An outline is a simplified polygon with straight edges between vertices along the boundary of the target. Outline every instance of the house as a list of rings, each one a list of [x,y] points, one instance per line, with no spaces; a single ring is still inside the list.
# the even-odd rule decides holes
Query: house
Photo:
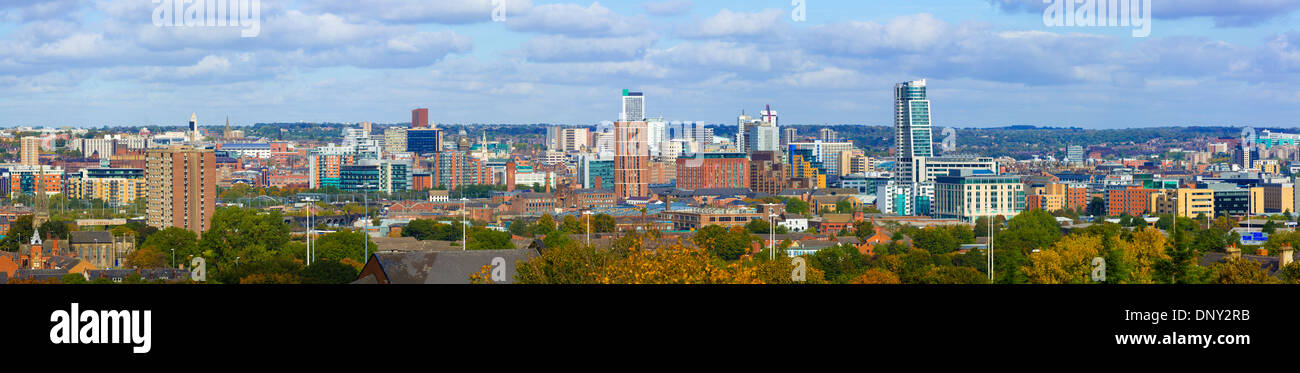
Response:
[[[508,250],[452,251],[424,252],[376,253],[371,255],[370,259],[363,268],[358,278],[353,284],[470,284],[470,276],[481,272],[486,268],[504,267],[504,283],[513,283],[517,262],[530,259],[538,255],[536,250],[530,249]]]

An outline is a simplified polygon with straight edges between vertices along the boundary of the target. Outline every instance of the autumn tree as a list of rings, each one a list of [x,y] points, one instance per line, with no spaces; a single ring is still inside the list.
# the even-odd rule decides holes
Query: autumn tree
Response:
[[[1072,235],[1064,238],[1049,249],[1028,255],[1029,265],[1021,267],[1031,283],[1038,284],[1082,284],[1091,282],[1092,260],[1098,257],[1102,248],[1102,241],[1100,237],[1084,235]]]
[[[1122,240],[1118,237],[1112,238],[1116,241],[1116,246],[1123,252],[1122,260],[1129,265],[1126,275],[1130,283],[1149,284],[1155,283],[1156,278],[1155,267],[1159,261],[1169,259],[1166,249],[1166,238],[1161,231],[1153,228],[1145,228],[1132,233],[1131,240]]]
[[[901,284],[900,278],[892,272],[883,269],[875,268],[869,268],[860,275],[854,278],[849,282],[852,284],[889,285],[890,284]]]
[[[1216,284],[1273,284],[1282,282],[1277,279],[1269,276],[1268,272],[1263,269],[1260,263],[1245,259],[1230,258],[1225,261],[1217,264],[1212,269],[1210,280]]]

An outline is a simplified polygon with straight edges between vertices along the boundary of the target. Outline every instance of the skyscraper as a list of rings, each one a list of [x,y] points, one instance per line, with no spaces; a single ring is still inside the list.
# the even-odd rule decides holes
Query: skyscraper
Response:
[[[201,236],[209,227],[217,196],[216,187],[217,174],[215,154],[211,149],[197,149],[187,146],[174,146],[166,149],[151,149],[146,152],[147,166],[145,172],[148,193],[147,224],[156,228],[178,227],[192,231]]]
[[[39,164],[39,158],[41,143],[41,139],[36,137],[25,137],[21,139],[21,164],[23,165],[34,166]]]
[[[189,121],[188,128],[189,140],[191,143],[200,141],[202,138],[199,133],[198,126],[197,117],[196,113],[192,113],[192,115]]]
[[[649,196],[649,186],[648,169],[650,160],[647,131],[647,121],[621,121],[615,123],[614,129],[615,145],[614,172],[615,196],[620,199],[644,197]]]
[[[917,81],[907,82],[897,84],[895,90],[895,130],[897,154],[899,159],[897,163],[898,170],[895,174],[897,180],[905,181],[911,178],[911,169],[912,159],[916,157],[928,157],[933,156],[933,149],[931,129],[930,104],[926,94],[926,79]]]
[[[1072,145],[1067,148],[1067,159],[1069,163],[1074,164],[1080,164],[1084,163],[1084,147],[1077,145]]]
[[[785,149],[790,143],[794,142],[797,135],[797,128],[786,128],[781,130],[781,134],[780,145],[782,149]]]
[[[645,121],[645,101],[643,92],[634,92],[624,89],[622,100],[622,112],[620,117],[620,121],[629,122],[634,122]]]
[[[412,123],[411,128],[429,128],[429,113],[427,108],[421,108],[412,110]]]
[[[895,125],[897,154],[901,158],[928,157],[933,155],[931,128],[930,105],[926,93],[926,80],[899,83],[895,90]]]

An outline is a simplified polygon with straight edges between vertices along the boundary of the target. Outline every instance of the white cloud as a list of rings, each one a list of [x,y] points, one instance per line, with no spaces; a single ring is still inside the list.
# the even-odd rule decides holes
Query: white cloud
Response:
[[[668,0],[664,1],[649,2],[642,5],[648,14],[658,16],[675,16],[684,14],[690,11],[694,6],[693,0]]]
[[[682,31],[681,36],[689,38],[745,38],[771,36],[775,36],[788,31],[787,12],[779,9],[769,9],[758,12],[734,12],[728,9],[722,9],[715,15],[700,21]]]
[[[649,24],[643,19],[620,15],[596,2],[586,7],[573,4],[549,4],[536,6],[523,15],[507,17],[506,25],[511,30],[575,36],[614,36],[640,34],[649,31]]]
[[[541,36],[528,41],[523,47],[523,51],[528,60],[536,62],[575,62],[590,61],[595,62],[636,60],[642,58],[648,49],[658,41],[658,36],[652,32],[642,36],[595,38],[573,38],[565,36]]]

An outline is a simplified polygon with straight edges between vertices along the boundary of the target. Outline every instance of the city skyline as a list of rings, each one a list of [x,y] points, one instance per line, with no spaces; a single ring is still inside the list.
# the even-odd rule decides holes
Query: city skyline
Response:
[[[1094,129],[1192,125],[1285,127],[1298,125],[1300,94],[1292,88],[1300,76],[1300,32],[1288,24],[1300,2],[1190,1],[1171,6],[1154,5],[1151,37],[1133,39],[1130,28],[1055,28],[1044,25],[1040,1],[995,0],[894,2],[814,2],[806,5],[802,22],[789,1],[705,1],[597,2],[507,1],[503,22],[494,22],[492,0],[441,1],[434,4],[397,0],[374,3],[261,1],[260,34],[244,39],[238,28],[157,28],[151,21],[154,4],[147,2],[61,0],[34,5],[0,4],[0,48],[10,57],[0,61],[0,127],[53,126],[184,125],[184,115],[196,112],[201,119],[230,117],[235,125],[277,122],[404,122],[410,108],[430,108],[430,121],[441,123],[594,123],[618,120],[619,109],[606,98],[624,88],[646,93],[646,116],[727,124],[737,113],[771,104],[781,109],[789,124],[891,124],[890,87],[897,82],[927,79],[932,99],[946,103],[934,116],[935,127],[1070,126]],[[64,110],[73,101],[78,110]]]

